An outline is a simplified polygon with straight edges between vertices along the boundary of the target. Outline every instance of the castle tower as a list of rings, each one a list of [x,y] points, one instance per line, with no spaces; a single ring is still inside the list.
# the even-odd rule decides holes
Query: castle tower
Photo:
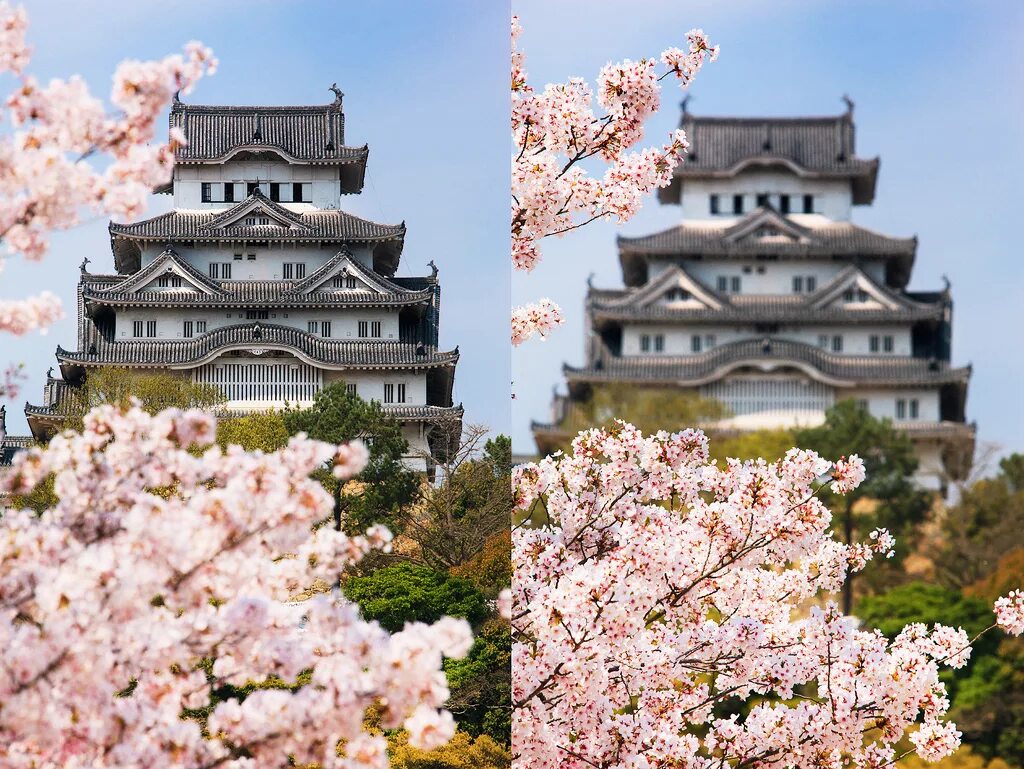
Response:
[[[115,274],[91,274],[83,261],[78,290],[78,340],[74,350],[56,349],[61,378],[48,377],[43,405],[26,405],[26,415],[34,436],[41,439],[60,427],[59,401],[92,370],[105,366],[166,370],[222,389],[228,414],[308,404],[322,387],[340,381],[363,399],[380,401],[385,411],[400,421],[410,446],[409,465],[429,471],[431,459],[450,450],[461,434],[462,408],[451,401],[458,350],[438,350],[440,287],[436,266],[423,277],[395,277],[406,236],[405,224],[385,225],[361,219],[342,210],[344,198],[362,191],[369,148],[346,146],[342,93],[334,86],[334,102],[315,106],[213,106],[185,104],[175,98],[169,126],[183,132],[188,144],[177,147],[173,181],[155,192],[173,195],[173,211],[132,224],[109,224]]]
[[[852,207],[872,204],[880,161],[856,156],[852,104],[839,116],[814,118],[719,118],[694,116],[684,109],[681,123],[691,142],[690,154],[658,199],[681,207],[681,224],[647,236],[617,238],[624,289],[590,289],[585,302],[589,328],[584,365],[564,367],[569,394],[555,397],[553,423],[532,425],[539,451],[546,453],[566,438],[559,426],[573,405],[601,383],[679,387],[724,404],[730,416],[711,428],[728,431],[819,424],[828,406],[845,397],[860,400],[876,417],[889,418],[912,437],[919,459],[918,481],[937,491],[968,473],[976,432],[964,419],[970,368],[951,365],[951,291],[908,292],[917,239],[888,237],[853,223]]]

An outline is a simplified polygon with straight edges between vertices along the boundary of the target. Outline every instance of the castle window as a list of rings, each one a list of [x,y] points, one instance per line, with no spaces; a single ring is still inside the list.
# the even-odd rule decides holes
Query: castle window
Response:
[[[276,202],[280,200],[280,183],[270,183],[269,191],[270,195],[269,196],[271,200]]]
[[[397,402],[402,403],[406,402],[406,383],[399,383],[397,387]]]
[[[133,321],[133,337],[143,337],[143,321]]]
[[[160,275],[157,282],[158,287],[169,287],[169,275]]]
[[[291,279],[293,276],[293,263],[284,263],[282,266],[282,277],[285,279]]]
[[[833,352],[843,352],[843,337],[840,335],[833,335],[831,339],[831,348]]]
[[[246,182],[246,192],[247,196],[251,195],[255,192],[260,189],[260,182]]]
[[[305,263],[283,263],[283,278],[288,279],[301,279],[305,277]]]
[[[369,325],[367,321],[358,321],[358,336],[362,338],[368,337],[368,327]]]
[[[249,253],[247,256],[248,261],[255,261],[256,259],[256,254],[254,253]]]
[[[909,400],[909,415],[911,419],[919,419],[919,402],[917,398]]]
[[[355,289],[357,284],[355,276],[346,276],[346,289]]]
[[[900,420],[906,419],[907,409],[907,403],[905,399],[897,399],[896,404],[896,418]]]
[[[756,195],[756,207],[765,207],[769,206],[769,195],[766,193],[761,193]]]
[[[239,253],[235,253],[232,258],[236,261],[241,261],[243,258],[243,254]]]
[[[331,321],[326,320],[321,322],[321,336],[327,338],[331,337]]]
[[[308,333],[313,334],[317,334],[319,327],[319,322],[315,320],[307,321],[307,329]]]
[[[894,350],[894,337],[891,335],[886,335],[883,339],[883,348],[886,353],[892,353]]]
[[[780,212],[783,214],[788,214],[791,212],[790,201],[791,200],[790,195],[786,194],[781,195],[779,200],[780,204]]]
[[[206,333],[207,329],[207,322],[204,320],[195,321],[196,331],[199,335],[200,334]]]
[[[201,183],[201,202],[212,202],[212,183],[206,182]]]
[[[718,291],[722,292],[726,292],[728,289],[728,276],[717,276],[717,287]]]
[[[716,338],[714,334],[710,334],[704,336],[704,344],[705,348],[709,349],[713,348],[716,344]]]
[[[690,299],[691,295],[685,290],[681,288],[671,288],[666,294],[666,301],[684,301]]]
[[[295,275],[296,279],[301,279],[305,277],[306,272],[305,267],[306,267],[305,263],[295,263]]]
[[[384,403],[394,403],[394,392],[395,388],[393,383],[384,383]]]
[[[702,337],[699,335],[691,335],[691,350],[693,353],[697,353],[701,352],[702,348]]]
[[[146,336],[154,339],[157,335],[157,321],[153,320],[146,322]]]
[[[816,276],[806,276],[806,288],[808,293],[813,293],[816,289]]]
[[[308,203],[312,201],[312,183],[292,183],[292,196],[293,202],[303,202]]]
[[[654,348],[655,352],[663,352],[664,348],[665,338],[663,334],[658,334],[654,336]]]
[[[870,352],[875,353],[879,352],[880,348],[880,337],[877,335],[870,335],[869,340],[869,348]]]
[[[643,333],[640,337],[640,348],[641,352],[649,352],[651,347],[651,336]]]
[[[183,334],[182,334],[184,338],[191,338],[193,335],[193,321],[189,320],[185,320],[183,323]]]
[[[738,194],[733,196],[733,214],[738,215],[743,214],[744,202],[743,195]]]
[[[814,195],[805,194],[803,197],[803,214],[809,214],[814,213]]]
[[[738,276],[732,276],[730,283],[730,288],[732,293],[740,293],[741,289],[741,278]]]
[[[357,395],[357,385],[354,383],[346,383],[345,388],[347,393],[351,395]]]
[[[264,320],[269,318],[269,310],[251,310],[246,312],[246,320]]]
[[[718,194],[710,194],[710,214],[714,215],[718,215],[720,212],[720,199]]]
[[[209,276],[214,279],[222,279],[227,280],[231,278],[231,262],[225,263],[209,263]]]
[[[377,338],[381,337],[381,321],[373,321],[371,324],[371,336]]]
[[[234,202],[234,182],[228,182],[224,184],[224,193],[223,197],[225,202]]]
[[[802,293],[804,284],[803,276],[793,276],[792,283],[793,293]]]
[[[818,346],[824,349],[828,347],[829,339],[828,335],[823,334],[818,336]]]

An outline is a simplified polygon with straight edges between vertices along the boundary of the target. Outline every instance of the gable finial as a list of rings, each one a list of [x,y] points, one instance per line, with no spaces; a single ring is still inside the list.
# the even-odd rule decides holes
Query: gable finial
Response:
[[[53,373],[54,369],[52,366],[48,368],[47,372],[47,376],[48,380],[53,378]]]
[[[846,106],[846,116],[852,118],[854,110],[855,104],[851,98],[845,92],[841,97]]]
[[[688,109],[688,105],[692,97],[691,94],[687,93],[680,102],[680,106],[682,113],[684,117],[689,114]]]
[[[431,277],[436,279],[439,272],[439,270],[437,266],[433,260],[428,261],[428,265],[431,269]]]
[[[335,97],[332,106],[341,107],[344,96],[344,94],[338,87],[335,81],[328,89],[333,92]]]
[[[944,285],[943,292],[948,295],[951,289],[951,281],[946,273],[941,276]]]
[[[593,288],[593,283],[595,276],[595,272],[590,272],[587,277],[586,282],[587,288],[592,291]]]
[[[83,275],[87,273],[87,266],[90,262],[90,259],[86,256],[80,264],[80,271]]]
[[[173,95],[173,107],[177,107],[182,105],[182,102],[180,98],[180,90],[176,90]]]

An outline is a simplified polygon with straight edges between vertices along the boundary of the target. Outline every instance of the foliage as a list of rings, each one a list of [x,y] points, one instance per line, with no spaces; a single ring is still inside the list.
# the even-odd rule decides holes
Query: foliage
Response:
[[[958,501],[948,509],[941,522],[941,540],[933,555],[938,579],[944,584],[955,587],[961,587],[981,580],[993,572],[1001,558],[1016,549],[1024,547],[1024,487],[1021,479],[1024,456],[1017,454],[1002,459],[999,473],[993,477],[980,479],[962,490]]]
[[[82,430],[84,416],[96,406],[107,404],[123,407],[128,407],[133,399],[138,400],[142,409],[152,415],[169,408],[187,409],[192,408],[210,409],[223,402],[226,396],[213,384],[191,382],[191,379],[167,372],[147,371],[115,367],[104,367],[90,371],[81,385],[61,399],[59,407],[69,429]]]
[[[1024,577],[1024,547],[1019,547],[1005,554],[998,562],[995,568],[988,576],[969,585],[963,590],[966,595],[991,601],[1013,589],[1021,587]]]
[[[510,769],[513,760],[510,751],[486,735],[482,735],[474,739],[466,732],[459,732],[446,745],[427,751],[411,747],[408,743],[407,734],[403,731],[397,731],[387,736],[392,769]],[[985,769],[996,769],[994,766]]]
[[[930,509],[933,496],[918,487],[913,478],[917,464],[912,442],[906,434],[896,429],[890,420],[873,417],[864,405],[853,400],[842,400],[829,409],[823,425],[795,430],[795,445],[815,451],[824,456],[839,457],[855,454],[864,461],[867,480],[854,492],[841,498],[826,492],[826,497],[840,521],[844,540],[848,545],[865,532],[877,527],[883,527],[894,533],[897,542],[896,559],[888,569],[880,570],[874,582],[876,587],[900,578],[895,570],[916,538],[911,534]],[[844,584],[843,603],[845,613],[852,611],[854,580],[850,579]],[[864,500],[870,500],[870,504],[857,504]]]
[[[480,627],[468,655],[460,660],[446,660],[444,669],[448,679],[451,695],[446,705],[455,717],[459,729],[475,736],[486,735],[503,745],[510,745],[511,711],[511,639],[508,622],[491,618]]]
[[[312,439],[338,444],[358,439],[364,440],[369,445],[370,457],[365,470],[360,474],[358,487],[344,488],[332,480],[329,474],[320,474],[320,478],[335,495],[334,523],[350,533],[360,531],[373,524],[383,524],[401,532],[409,507],[417,498],[419,479],[402,461],[409,448],[398,422],[386,415],[378,402],[364,400],[346,390],[345,384],[339,382],[330,385],[317,392],[310,407],[302,409],[288,409],[282,412],[284,423],[290,435],[305,433]]]
[[[408,622],[434,622],[445,616],[461,617],[476,625],[489,614],[485,597],[470,581],[406,561],[378,569],[366,575],[345,577],[342,586],[345,595],[359,605],[365,618],[378,621],[387,630],[398,631]]]
[[[507,526],[505,530],[491,536],[484,544],[483,548],[469,560],[449,570],[452,574],[469,580],[489,599],[495,599],[502,589],[511,585],[512,567],[510,555],[511,549],[511,531]]]
[[[798,445],[793,431],[780,428],[778,429],[768,429],[745,432],[718,438],[712,445],[712,458],[723,461],[727,458],[737,458],[743,460],[752,460],[758,458],[774,461],[782,457],[793,447]]]
[[[489,542],[509,528],[513,505],[511,493],[511,440],[505,435],[483,442],[487,432],[484,427],[472,426],[467,429],[460,446],[452,455],[441,460],[438,472],[440,484],[423,489],[419,503],[409,511],[404,523],[403,537],[416,545],[410,557],[420,563],[442,570],[457,569],[478,557]],[[508,586],[507,581],[497,587]],[[507,564],[508,550],[504,557]]]
[[[270,452],[278,450],[286,446],[290,436],[282,415],[274,411],[268,412],[257,412],[238,417],[223,418],[218,421],[217,430],[217,442],[220,446],[237,445],[248,451],[257,451]]]

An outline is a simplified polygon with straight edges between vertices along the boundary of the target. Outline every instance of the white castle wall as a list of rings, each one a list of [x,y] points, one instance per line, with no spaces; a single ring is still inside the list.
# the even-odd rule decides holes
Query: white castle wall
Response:
[[[174,208],[181,210],[223,210],[246,198],[246,182],[310,183],[311,187],[311,203],[291,202],[291,189],[283,195],[282,206],[297,211],[316,209],[340,209],[341,196],[338,166],[290,165],[284,162],[230,161],[222,165],[202,166],[177,165],[174,169]],[[234,183],[234,203],[202,202],[201,185],[204,181],[216,184]],[[218,201],[223,195],[218,191],[213,197]],[[269,196],[269,189],[264,188],[263,193]]]
[[[337,247],[321,248],[313,246],[270,243],[255,243],[249,244],[240,242],[233,245],[206,245],[191,247],[175,245],[177,253],[203,274],[208,276],[210,263],[231,263],[231,280],[274,280],[283,278],[283,263],[305,263],[305,275],[310,275],[339,252]],[[164,245],[146,245],[142,253],[141,267],[148,266],[164,249]],[[353,258],[372,269],[372,254],[367,246],[351,248]],[[249,260],[249,254],[255,254],[255,260]],[[236,260],[234,255],[242,255],[242,260]]]
[[[698,261],[689,260],[682,262],[685,270],[693,277],[711,289],[717,289],[718,276],[740,277],[742,294],[793,295],[793,277],[814,275],[819,289],[835,279],[850,263],[843,261],[821,260],[766,261],[762,260],[721,260],[710,259]],[[885,284],[885,266],[880,262],[868,262],[861,267],[874,281]],[[671,260],[650,260],[648,277],[651,281],[678,262]]]
[[[756,208],[757,194],[769,194],[771,206],[779,207],[779,194],[790,194],[794,222],[801,223],[803,194],[814,195],[814,212],[835,221],[846,221],[851,218],[852,196],[849,182],[842,180],[820,180],[802,179],[789,170],[762,169],[745,171],[730,179],[686,179],[683,185],[681,200],[682,215],[685,220],[713,219],[724,224],[733,223],[738,219],[732,213],[732,196],[739,193],[744,196],[744,212],[748,213]],[[713,216],[710,212],[710,198],[712,194],[719,194],[721,215]]]

